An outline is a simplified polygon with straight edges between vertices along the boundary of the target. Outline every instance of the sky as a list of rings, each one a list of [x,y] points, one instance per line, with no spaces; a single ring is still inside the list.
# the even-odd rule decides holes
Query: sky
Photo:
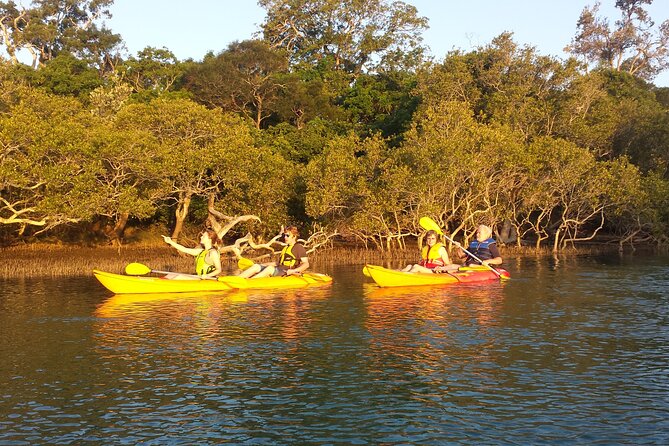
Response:
[[[517,44],[535,46],[540,55],[551,55],[564,59],[568,55],[562,50],[576,34],[576,24],[584,7],[594,5],[594,0],[403,0],[417,8],[419,15],[429,18],[429,29],[423,33],[424,42],[435,59],[442,60],[449,50],[458,49],[467,51],[486,44],[504,31],[514,32],[514,40]],[[201,60],[208,51],[218,53],[226,49],[231,42],[254,38],[264,19],[264,10],[253,0],[115,0],[111,10],[113,17],[105,22],[112,31],[121,35],[131,56],[148,46],[170,49],[178,59]],[[655,0],[652,5],[645,7],[657,26],[669,17],[669,0]],[[612,24],[621,14],[614,6],[616,0],[601,0],[600,16],[607,17]],[[669,87],[669,69],[654,79],[655,85]]]

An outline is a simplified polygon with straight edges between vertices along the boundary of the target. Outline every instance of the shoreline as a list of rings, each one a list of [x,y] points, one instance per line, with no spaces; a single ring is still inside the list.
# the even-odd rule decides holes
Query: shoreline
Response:
[[[91,275],[93,268],[113,273],[123,273],[126,265],[132,262],[139,262],[158,270],[190,273],[193,269],[193,257],[180,254],[172,248],[161,245],[131,245],[120,247],[103,246],[99,247],[88,247],[57,245],[28,245],[0,249],[0,279],[54,277],[71,277]],[[369,263],[400,262],[412,262],[417,260],[418,251],[415,247],[389,252],[385,252],[357,247],[334,247],[322,249],[310,255],[310,261],[316,271],[320,265],[334,263],[345,265],[353,265]],[[521,248],[505,246],[501,247],[502,255],[506,259],[555,257],[559,258],[610,253],[620,255],[616,246],[606,245],[572,248],[554,254],[550,249]],[[234,274],[237,270],[237,260],[232,256],[223,255],[222,262],[224,274]],[[645,253],[646,249],[639,248],[633,253]]]

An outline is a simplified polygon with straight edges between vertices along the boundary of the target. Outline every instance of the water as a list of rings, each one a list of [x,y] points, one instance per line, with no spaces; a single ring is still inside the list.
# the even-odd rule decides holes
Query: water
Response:
[[[90,276],[66,280],[0,281],[0,444],[254,444],[669,444],[669,257],[580,257],[566,261],[511,259],[506,263],[513,276],[511,281],[437,288],[379,289],[362,276],[360,266],[323,269],[336,279],[331,288],[135,298],[113,297]]]

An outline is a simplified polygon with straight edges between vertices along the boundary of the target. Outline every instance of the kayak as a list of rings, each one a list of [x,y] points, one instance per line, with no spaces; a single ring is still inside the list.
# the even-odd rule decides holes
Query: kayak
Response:
[[[131,293],[136,294],[159,293],[176,293],[210,291],[227,291],[234,288],[222,281],[214,280],[204,280],[190,276],[175,276],[171,279],[167,275],[159,277],[139,276],[135,276],[116,274],[93,269],[93,274],[104,287],[116,294],[124,294]]]
[[[332,282],[332,278],[328,275],[316,273],[306,273],[300,276],[295,275],[282,277],[252,278],[248,279],[235,276],[221,276],[216,279],[202,279],[189,275],[167,274],[160,277],[146,276],[134,276],[110,273],[94,269],[93,274],[104,287],[116,294],[178,293],[195,292],[229,291],[234,289],[293,288],[326,285]]]
[[[365,265],[363,272],[366,276],[371,277],[378,286],[385,287],[412,286],[437,285],[444,285],[449,284],[478,282],[492,280],[499,280],[499,276],[489,268],[480,266],[462,267],[457,271],[446,273],[411,273],[390,269],[375,265]],[[501,269],[495,269],[503,278],[510,278],[508,271]]]
[[[253,278],[242,278],[238,276],[222,276],[217,279],[224,282],[234,288],[241,289],[278,289],[289,288],[312,287],[327,285],[332,283],[332,277],[321,273],[304,273],[299,275]]]

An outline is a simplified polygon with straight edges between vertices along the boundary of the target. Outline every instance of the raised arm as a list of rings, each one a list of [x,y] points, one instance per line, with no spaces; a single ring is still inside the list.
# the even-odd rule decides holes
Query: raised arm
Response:
[[[193,248],[189,248],[185,247],[174,241],[171,238],[166,236],[162,236],[164,241],[169,245],[181,252],[194,256],[196,256],[202,251],[202,247]]]

